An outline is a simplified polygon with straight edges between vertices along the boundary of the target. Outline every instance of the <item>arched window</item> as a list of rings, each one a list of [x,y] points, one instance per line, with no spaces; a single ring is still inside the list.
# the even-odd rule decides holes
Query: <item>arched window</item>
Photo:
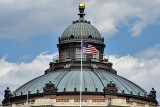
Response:
[[[72,36],[71,34],[70,38],[74,38],[73,34]]]
[[[87,37],[90,39],[93,37],[90,35]]]
[[[99,60],[99,50],[97,55],[93,55],[93,59],[95,59]]]
[[[76,48],[76,59],[79,60],[81,59],[81,48]],[[82,51],[82,58],[85,59],[86,59],[86,53],[85,55]]]
[[[64,60],[65,59],[69,58],[69,49],[64,49],[63,56]]]

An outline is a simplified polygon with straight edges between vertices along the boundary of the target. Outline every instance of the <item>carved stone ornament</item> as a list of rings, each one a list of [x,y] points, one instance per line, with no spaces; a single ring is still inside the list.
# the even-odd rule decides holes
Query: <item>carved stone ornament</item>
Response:
[[[47,83],[43,89],[43,93],[46,94],[51,94],[56,93],[58,89],[56,88],[54,84],[50,83],[52,82],[50,80],[49,83]]]
[[[107,86],[103,89],[105,93],[117,93],[118,91],[118,90],[115,84],[113,82],[112,84],[112,80],[108,85],[107,83]]]
[[[156,99],[156,91],[154,89],[153,87],[148,96],[150,98]]]
[[[5,99],[8,99],[12,96],[14,95],[12,94],[10,89],[9,88],[8,86],[7,88],[4,92],[6,93],[4,95]]]

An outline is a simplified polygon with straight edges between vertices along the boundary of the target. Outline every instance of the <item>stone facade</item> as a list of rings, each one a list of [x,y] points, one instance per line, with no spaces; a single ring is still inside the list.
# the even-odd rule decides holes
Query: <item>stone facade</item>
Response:
[[[160,106],[157,106],[153,104],[148,104],[144,102],[139,102],[133,99],[127,100],[129,99],[123,98],[111,98],[103,99],[99,98],[96,98],[92,99],[82,99],[82,106],[89,107],[160,107]],[[52,107],[78,107],[80,105],[80,101],[79,99],[75,99],[69,98],[71,99],[63,98],[56,99],[48,98],[38,98],[40,99],[35,99],[35,101],[34,102],[30,101],[22,103],[20,103],[4,106],[1,105],[0,107],[38,107],[36,106],[41,107],[47,107],[45,106]]]

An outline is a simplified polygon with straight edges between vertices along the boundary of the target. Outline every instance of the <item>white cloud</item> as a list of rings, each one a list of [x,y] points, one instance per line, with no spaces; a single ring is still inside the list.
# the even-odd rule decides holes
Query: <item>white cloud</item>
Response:
[[[23,39],[24,37],[42,34],[52,34],[53,32],[57,32],[62,30],[64,28],[65,22],[66,24],[70,24],[72,23],[69,16],[76,15],[71,12],[71,8],[72,2],[71,0],[66,2],[65,0],[61,0],[61,2],[52,0],[20,0],[22,1],[16,0],[10,0],[13,2],[0,2],[0,16],[1,14],[0,21],[1,25],[0,26],[0,37],[18,38]],[[66,21],[70,20],[69,22]],[[72,10],[74,8],[73,6]],[[77,9],[74,10],[77,11]],[[60,35],[55,35],[58,36]],[[63,9],[62,7],[63,5]]]
[[[23,62],[19,64],[15,63],[7,62],[3,57],[0,61],[0,71],[1,69],[0,76],[1,80],[0,81],[0,93],[2,97],[4,93],[2,92],[7,88],[5,87],[10,87],[10,88],[12,91],[19,87],[19,86],[32,79],[45,73],[44,72],[44,71],[49,68],[49,62],[51,62],[53,58],[57,57],[58,53],[48,55],[45,53],[40,53],[40,55],[35,58],[32,62],[28,63],[23,63]],[[0,97],[0,101],[2,101],[2,98]]]
[[[59,35],[53,35],[58,37],[68,25],[72,23],[72,21],[78,19],[77,12],[78,14],[78,5],[79,1],[71,0],[66,1],[66,0],[55,1],[53,0],[0,0],[0,16],[1,14],[0,21],[1,25],[0,26],[0,37],[18,38],[22,39],[29,36],[33,36],[41,34],[51,34],[55,33]],[[160,4],[159,0],[122,0],[107,0],[109,1],[103,0],[100,1],[96,0],[90,0],[85,2],[86,6],[86,19],[91,21],[98,29],[108,37],[118,32],[119,27],[128,26],[129,31],[131,32],[133,36],[137,36],[141,34],[142,30],[146,27],[153,24],[159,24],[160,12],[159,13],[160,8]]]
[[[149,59],[151,59],[156,58],[154,59],[160,58],[160,44],[157,44],[153,47],[151,47],[141,52],[135,54],[134,56],[137,57],[141,57]]]
[[[14,2],[14,0],[1,0],[0,3],[1,3],[8,2],[6,3]]]
[[[137,55],[132,56],[128,55],[126,56],[118,57],[114,55],[111,55],[110,57],[110,61],[113,62],[113,68],[117,70],[118,74],[132,81],[137,84],[143,88],[148,92],[152,89],[150,88],[155,88],[155,89],[157,92],[158,101],[160,101],[160,96],[159,98],[160,92],[160,85],[158,85],[158,84],[160,80],[159,75],[160,77],[160,70],[159,72],[160,66],[160,55],[157,53],[160,53],[160,45],[158,44],[151,48],[150,48],[138,53],[135,54]]]
[[[160,4],[159,0],[136,0],[113,0],[105,1],[107,0],[101,0],[101,2],[100,2],[96,0],[94,1],[90,0],[88,3],[89,12],[88,13],[90,12],[92,14],[89,14],[90,17],[94,17],[95,24],[98,25],[99,30],[107,34],[113,34],[117,32],[118,32],[118,28],[122,26],[128,26],[129,30],[132,34],[133,36],[137,36],[141,34],[142,30],[146,27],[152,24],[159,24],[159,20],[160,14],[159,12],[160,8],[159,6]]]
[[[141,86],[143,86],[143,88],[148,90],[148,91],[153,87],[154,87],[158,90],[157,91],[160,89],[160,86],[157,85],[158,81],[160,81],[159,76],[160,74],[159,70],[160,66],[160,59],[148,59],[138,58],[128,55],[129,56],[118,57],[114,56],[110,56],[110,60],[112,61],[114,65],[113,68],[117,70],[119,75],[120,75],[132,81],[133,81]]]

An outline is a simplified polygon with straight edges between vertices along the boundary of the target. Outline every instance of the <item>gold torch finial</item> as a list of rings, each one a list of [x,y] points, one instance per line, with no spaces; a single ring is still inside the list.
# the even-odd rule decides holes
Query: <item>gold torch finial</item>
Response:
[[[79,5],[79,8],[85,8],[85,5],[83,1],[81,1]]]

